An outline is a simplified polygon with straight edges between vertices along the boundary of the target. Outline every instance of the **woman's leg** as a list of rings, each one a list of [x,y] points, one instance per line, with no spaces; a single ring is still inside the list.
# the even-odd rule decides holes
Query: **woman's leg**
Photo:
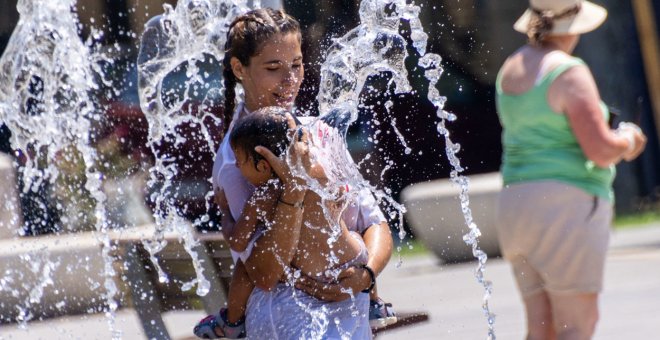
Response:
[[[575,294],[550,294],[549,297],[551,302],[554,321],[554,327],[558,340],[587,340],[592,338],[599,317],[598,306],[598,293],[577,293]]]
[[[553,182],[539,182],[510,186],[502,191],[500,201],[498,231],[504,256],[512,262],[515,277],[525,301],[527,311],[530,338],[543,333],[537,320],[549,320],[555,333],[550,339],[589,339],[593,334],[598,317],[597,292],[601,290],[612,215],[612,203],[602,198],[597,198],[579,189],[565,184]],[[533,297],[542,290],[548,295]],[[549,307],[551,318],[545,317]]]
[[[526,339],[529,340],[546,340],[555,339],[555,330],[553,326],[553,318],[551,305],[549,295],[544,291],[540,291],[523,299],[525,305],[527,321],[527,329],[528,331]]]

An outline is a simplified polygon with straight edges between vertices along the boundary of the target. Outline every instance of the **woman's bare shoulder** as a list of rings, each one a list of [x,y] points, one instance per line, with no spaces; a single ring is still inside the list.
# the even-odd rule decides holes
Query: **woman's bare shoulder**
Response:
[[[586,65],[576,65],[563,72],[557,78],[550,87],[548,91],[548,100],[550,105],[555,111],[567,113],[574,112],[583,112],[592,109],[596,110],[600,101],[598,89],[592,74]]]
[[[504,63],[501,72],[501,85],[504,92],[511,94],[520,94],[529,90],[533,87],[544,77],[558,67],[563,64],[570,61],[572,57],[568,54],[560,50],[551,51],[536,49],[528,47],[523,47],[512,54]]]
[[[500,84],[504,93],[518,95],[528,91],[534,86],[534,81],[538,72],[539,64],[540,60],[526,50],[524,49],[519,49],[507,58],[502,67],[500,73]]]

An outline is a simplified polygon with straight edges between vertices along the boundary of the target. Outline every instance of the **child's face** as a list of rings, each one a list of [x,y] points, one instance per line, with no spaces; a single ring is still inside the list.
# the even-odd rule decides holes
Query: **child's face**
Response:
[[[236,166],[240,171],[243,177],[244,177],[253,185],[258,187],[265,184],[272,177],[270,166],[266,160],[260,160],[255,164],[252,158],[242,148],[233,148],[236,159]]]

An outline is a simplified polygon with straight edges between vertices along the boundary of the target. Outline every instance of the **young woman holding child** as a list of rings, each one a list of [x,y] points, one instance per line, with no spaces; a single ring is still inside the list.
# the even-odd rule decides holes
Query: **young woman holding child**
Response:
[[[213,171],[213,179],[217,202],[223,211],[222,230],[227,239],[241,252],[231,252],[237,261],[235,273],[247,273],[248,282],[233,281],[227,310],[202,320],[195,330],[197,336],[212,338],[224,336],[240,337],[242,326],[254,337],[301,337],[305,331],[322,330],[323,334],[313,334],[314,337],[335,338],[351,333],[354,338],[371,338],[371,333],[366,318],[355,317],[351,314],[369,303],[361,292],[372,292],[372,308],[369,313],[377,320],[395,319],[372,289],[377,275],[383,270],[389,259],[392,249],[392,240],[389,228],[373,197],[368,191],[360,194],[358,201],[349,205],[342,215],[342,219],[348,228],[359,232],[369,254],[364,264],[345,267],[334,281],[330,282],[304,276],[296,282],[296,289],[280,282],[296,261],[301,239],[304,235],[302,221],[307,209],[314,209],[312,203],[308,203],[310,193],[300,189],[301,179],[293,176],[287,164],[264,146],[255,147],[264,162],[239,158],[249,153],[237,155],[231,147],[230,140],[236,121],[250,113],[269,106],[277,106],[288,110],[292,108],[304,74],[302,60],[300,28],[296,20],[280,10],[258,9],[247,13],[235,19],[230,28],[225,50],[224,68],[225,94],[225,135],[218,151]],[[245,217],[255,212],[260,204],[266,204],[260,210],[269,211],[267,232],[259,233],[248,242],[238,234]],[[268,190],[266,195],[253,194],[254,188],[244,176],[252,171],[261,171],[265,169],[275,174],[279,181],[279,191]],[[290,148],[290,157],[309,160],[306,132]],[[239,301],[246,291],[251,292],[245,325],[241,326],[245,307],[244,302]],[[245,97],[236,104],[235,85],[241,83]],[[237,290],[234,285],[243,286],[243,294],[231,294]],[[325,313],[326,318],[312,318],[312,313]],[[310,322],[322,322],[318,327],[310,327]],[[354,240],[344,239],[346,243],[355,245]]]

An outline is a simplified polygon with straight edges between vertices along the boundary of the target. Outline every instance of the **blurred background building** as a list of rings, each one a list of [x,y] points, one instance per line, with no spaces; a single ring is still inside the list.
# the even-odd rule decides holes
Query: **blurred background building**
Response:
[[[527,0],[505,1],[460,0],[415,0],[416,5],[422,6],[421,20],[429,37],[428,49],[442,56],[445,72],[439,84],[440,92],[448,98],[446,109],[456,114],[459,120],[448,125],[453,140],[463,145],[459,156],[467,174],[474,174],[497,171],[501,160],[500,127],[495,110],[494,83],[497,72],[505,57],[525,42],[525,36],[513,33],[512,24],[527,6]],[[660,0],[636,0],[628,1],[604,0],[596,2],[609,9],[609,18],[603,27],[585,37],[576,51],[592,68],[604,101],[620,112],[620,119],[637,122],[649,137],[647,149],[637,161],[619,165],[615,185],[618,212],[625,213],[658,208],[660,197],[660,151],[658,139],[660,128],[660,60],[658,53],[658,26],[656,22],[660,17]],[[436,130],[435,109],[425,100],[427,84],[416,64],[416,56],[412,54],[409,61],[411,82],[415,89],[414,93],[396,96],[388,92],[383,84],[388,76],[374,77],[370,83],[372,90],[364,92],[362,116],[352,129],[349,145],[356,154],[372,153],[371,164],[364,167],[373,170],[364,175],[391,189],[396,198],[403,188],[410,184],[448,176],[451,169],[444,155],[444,144]],[[81,35],[86,38],[92,25],[104,32],[101,43],[107,46],[119,46],[122,57],[119,81],[124,83],[124,93],[105,104],[108,125],[114,133],[121,133],[121,152],[138,159],[150,157],[144,143],[146,123],[140,111],[136,87],[134,67],[139,39],[146,21],[153,16],[162,13],[164,3],[177,4],[175,0],[78,0],[77,9],[83,29]],[[358,24],[359,0],[308,1],[304,0],[262,0],[263,4],[283,7],[300,21],[303,27],[306,77],[299,99],[299,107],[314,114],[314,104],[323,52],[335,37],[339,37]],[[15,0],[0,0],[0,53],[6,44],[18,19]],[[393,127],[402,133],[413,153],[405,154]],[[4,127],[0,133],[0,146],[5,153],[10,151],[7,142],[8,132]],[[387,114],[383,103],[388,99],[395,103],[392,113]],[[389,165],[393,165],[381,178],[378,174]],[[205,154],[207,164],[211,164],[210,154]],[[380,131],[373,142],[375,130]]]

